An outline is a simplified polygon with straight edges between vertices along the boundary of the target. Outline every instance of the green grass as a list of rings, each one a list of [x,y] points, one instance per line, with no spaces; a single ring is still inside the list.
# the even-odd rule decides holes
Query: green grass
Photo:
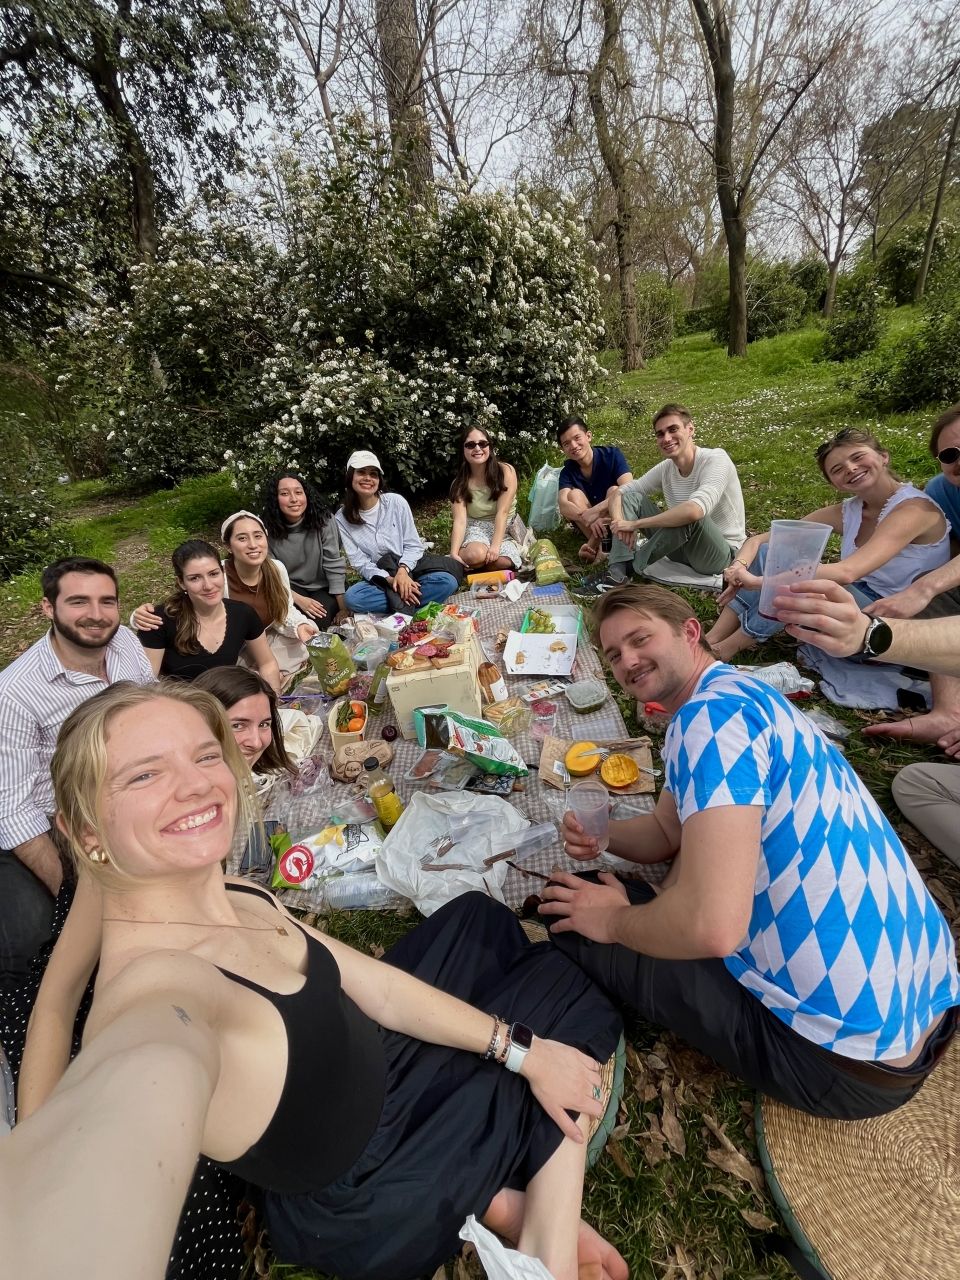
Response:
[[[763,1218],[778,1218],[765,1193],[710,1164],[706,1151],[718,1148],[714,1125],[754,1161],[753,1095],[670,1038],[635,1023],[629,1027],[630,1058],[616,1139],[586,1180],[585,1214],[626,1254],[635,1280],[660,1280],[661,1276],[781,1280],[793,1273],[782,1261],[765,1254]],[[733,361],[704,334],[683,338],[640,373],[608,376],[600,403],[589,415],[596,442],[619,444],[637,475],[659,460],[650,423],[653,411],[666,401],[681,401],[692,410],[701,444],[727,448],[741,472],[750,531],[764,530],[772,518],[798,515],[834,499],[813,460],[814,447],[844,425],[864,426],[877,432],[903,478],[923,482],[932,472],[926,442],[932,412],[874,418],[859,409],[849,388],[850,368],[818,360],[823,334],[814,327],[751,345],[746,359]],[[170,585],[169,550],[187,534],[215,535],[220,521],[237,503],[225,478],[214,475],[135,500],[90,481],[63,487],[61,507],[71,521],[76,550],[120,560],[124,609],[157,596]],[[6,629],[0,633],[0,663],[5,662],[42,632],[36,574],[0,586]],[[847,754],[892,817],[889,782],[899,766],[926,753],[890,743],[874,747],[856,731],[847,742]],[[411,928],[417,917],[349,913],[330,918],[331,932],[375,954]],[[416,511],[422,533],[444,549],[450,526],[447,504],[434,501]],[[681,1155],[656,1137],[672,1095],[686,1148]],[[917,320],[914,308],[901,308],[890,316],[888,342],[903,336]],[[757,662],[792,658],[793,643],[778,639],[751,656]],[[960,900],[960,877],[946,863],[927,859],[941,882]],[[568,563],[576,564],[576,538],[560,530],[555,538]],[[687,594],[707,624],[717,612],[714,601],[691,592]],[[273,1280],[303,1280],[309,1273],[275,1266]],[[831,711],[860,729],[864,718],[832,707]],[[619,698],[629,728],[637,725],[632,707]]]

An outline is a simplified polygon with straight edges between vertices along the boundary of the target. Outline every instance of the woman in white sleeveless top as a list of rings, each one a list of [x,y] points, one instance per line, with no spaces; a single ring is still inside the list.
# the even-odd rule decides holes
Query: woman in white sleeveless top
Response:
[[[846,585],[862,605],[904,589],[918,577],[946,563],[950,557],[949,526],[939,506],[918,489],[899,480],[889,468],[889,453],[866,430],[844,429],[817,449],[816,459],[824,476],[835,489],[852,496],[806,515],[803,519],[830,525],[841,538],[840,560],[820,566],[818,576]],[[759,596],[769,532],[748,538],[724,576],[726,585],[718,600],[725,606],[706,638],[721,661],[731,661],[735,654],[771,637],[782,629],[782,624],[759,614]]]

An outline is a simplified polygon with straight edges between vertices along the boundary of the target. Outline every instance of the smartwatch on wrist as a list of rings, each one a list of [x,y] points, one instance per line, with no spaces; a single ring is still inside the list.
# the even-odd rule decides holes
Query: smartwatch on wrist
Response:
[[[885,653],[891,646],[893,642],[893,633],[888,623],[881,618],[874,618],[870,622],[864,636],[862,647],[859,652],[863,656],[870,658],[878,657]]]
[[[504,1065],[506,1069],[516,1073],[520,1071],[526,1056],[532,1046],[533,1034],[530,1028],[521,1023],[513,1023],[509,1030],[508,1047]]]

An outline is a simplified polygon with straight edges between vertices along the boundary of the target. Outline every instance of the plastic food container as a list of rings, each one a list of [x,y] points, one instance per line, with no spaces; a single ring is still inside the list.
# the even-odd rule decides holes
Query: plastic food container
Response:
[[[565,690],[567,699],[571,708],[578,713],[586,714],[599,708],[605,702],[608,695],[608,690],[605,682],[595,679],[589,679],[571,683]]]
[[[555,702],[547,700],[538,700],[533,703],[531,707],[533,718],[531,729],[532,737],[541,740],[551,735],[554,730],[558,708]]]

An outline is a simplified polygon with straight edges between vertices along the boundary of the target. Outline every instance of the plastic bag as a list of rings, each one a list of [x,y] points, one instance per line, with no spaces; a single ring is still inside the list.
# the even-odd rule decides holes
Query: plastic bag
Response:
[[[488,1280],[552,1280],[551,1274],[539,1258],[523,1254],[504,1245],[495,1235],[482,1225],[471,1215],[467,1219],[459,1234],[461,1239],[472,1244],[476,1250]]]
[[[322,632],[311,638],[307,647],[310,660],[324,694],[338,696],[347,693],[352,678],[356,671],[356,666],[344,641],[340,636],[327,632]]]
[[[529,493],[530,511],[528,526],[536,532],[548,532],[558,527],[561,522],[558,501],[560,468],[544,464],[536,474]]]
[[[550,585],[569,580],[569,575],[564,568],[555,544],[548,538],[540,538],[531,547],[530,556],[533,564],[538,585]]]
[[[332,820],[324,829],[293,844],[274,836],[271,841],[277,848],[277,857],[271,881],[272,889],[310,889],[332,875],[371,870],[383,839],[382,829],[377,823],[349,824]]]
[[[414,727],[420,747],[436,748],[463,757],[485,773],[513,777],[526,776],[528,770],[522,758],[500,730],[490,722],[469,717],[445,707],[417,708],[413,712]]]
[[[493,814],[492,828],[499,834],[524,832],[531,824],[511,804],[499,798],[464,792],[431,793],[416,791],[400,818],[385,838],[376,857],[376,872],[381,882],[412,901],[424,915],[429,915],[454,898],[471,891],[485,892],[504,902],[503,887],[509,868],[504,860],[487,869],[483,860],[491,855],[491,825],[460,840],[442,857],[430,856],[451,833],[450,819],[464,815],[475,815],[479,829],[482,818]],[[440,864],[436,867],[424,866],[424,861]]]
[[[737,664],[738,669],[771,686],[788,698],[807,697],[816,687],[815,681],[801,675],[796,666],[788,662],[780,662],[765,666]]]

